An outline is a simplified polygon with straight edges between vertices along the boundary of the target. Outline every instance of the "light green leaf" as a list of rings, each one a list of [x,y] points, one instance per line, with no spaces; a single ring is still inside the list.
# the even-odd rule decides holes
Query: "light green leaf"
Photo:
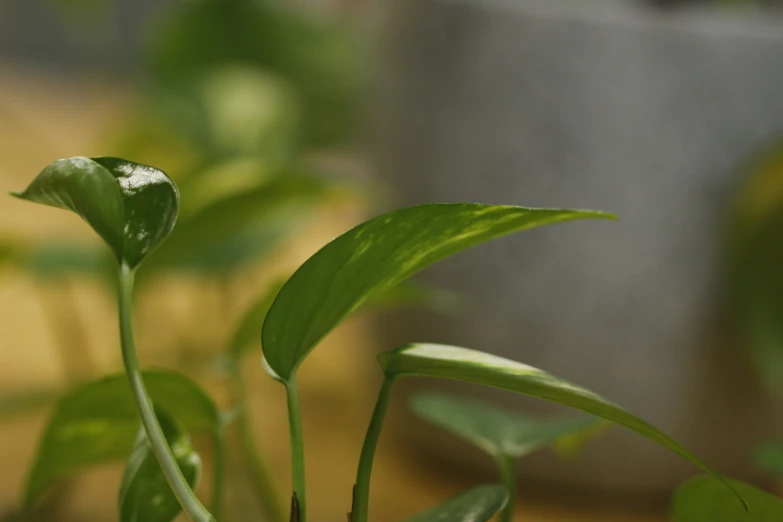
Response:
[[[451,379],[499,388],[543,399],[575,408],[631,429],[683,457],[721,480],[730,488],[729,484],[719,474],[673,439],[653,426],[634,416],[619,406],[586,389],[569,383],[534,367],[485,353],[459,347],[430,344],[411,344],[390,352],[379,354],[379,361],[387,378],[393,379],[411,376],[419,376]]]
[[[772,441],[761,445],[755,452],[755,461],[757,465],[769,473],[778,477],[783,477],[783,442],[779,441]]]
[[[780,522],[783,518],[783,502],[777,497],[742,482],[734,480],[729,481],[733,489],[738,492],[746,499],[750,509],[749,513],[745,512],[721,482],[710,476],[704,475],[690,480],[679,487],[674,496],[672,508],[672,516],[673,522]]]
[[[504,235],[544,225],[585,218],[606,218],[611,216],[599,212],[544,209],[474,204],[428,204],[396,210],[363,223],[329,243],[304,263],[285,284],[271,308],[264,324],[262,335],[264,354],[270,366],[284,380],[288,380],[301,362],[320,340],[348,315],[370,299],[389,290],[422,269],[444,258],[482,242]]]
[[[406,522],[486,522],[503,509],[509,498],[509,494],[505,487],[500,485],[484,485],[469,490],[448,500],[435,508],[409,518]]]
[[[45,430],[26,489],[25,504],[31,505],[47,487],[55,481],[69,476],[99,464],[127,458],[133,447],[140,421],[126,375],[120,374],[89,383],[69,393],[58,402]],[[217,409],[209,397],[191,380],[180,374],[164,371],[148,371],[142,374],[149,393],[157,408],[176,413],[176,420],[190,433],[215,432],[220,422]]]
[[[64,389],[54,388],[46,388],[5,396],[0,396],[0,421],[4,420],[35,411],[50,405],[54,402],[64,393]]]
[[[425,308],[439,313],[452,313],[459,308],[461,299],[458,294],[410,280],[401,283],[381,294],[376,296],[364,305],[375,310],[384,310],[415,307]]]
[[[495,458],[507,456],[515,458],[519,458],[551,444],[565,436],[579,432],[595,425],[597,421],[594,417],[585,415],[573,415],[568,417],[538,418],[499,407],[489,402],[436,392],[421,392],[413,396],[411,403],[413,411],[426,420],[480,448]]]
[[[119,494],[119,504],[120,522],[170,522],[182,511],[181,507],[163,473],[143,428],[141,428],[125,470]],[[201,472],[201,460],[193,447],[188,433],[169,416],[160,409],[156,409],[157,418],[179,467],[192,489],[197,485]]]
[[[23,199],[73,211],[82,217],[102,238],[111,248],[119,261],[127,264],[132,268],[138,265],[154,247],[170,233],[175,223],[179,206],[177,188],[166,174],[155,168],[130,162],[119,158],[102,157],[96,158],[75,157],[56,161],[44,169],[25,191],[13,195]]]

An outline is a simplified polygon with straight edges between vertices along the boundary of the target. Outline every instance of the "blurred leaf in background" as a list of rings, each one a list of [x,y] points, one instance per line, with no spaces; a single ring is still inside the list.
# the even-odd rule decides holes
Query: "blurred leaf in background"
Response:
[[[731,295],[730,302],[743,346],[749,350],[766,387],[773,396],[783,400],[783,269],[783,172],[783,143],[777,143],[760,153],[745,171],[745,181],[738,194],[735,206],[730,217],[730,229],[728,259],[728,275]]]

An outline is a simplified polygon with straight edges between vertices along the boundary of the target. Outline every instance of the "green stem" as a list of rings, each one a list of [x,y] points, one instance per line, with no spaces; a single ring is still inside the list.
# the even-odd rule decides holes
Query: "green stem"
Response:
[[[291,513],[291,521],[306,522],[306,495],[304,454],[302,421],[295,374],[292,374],[288,380],[284,382],[286,390],[289,425],[289,432],[291,459],[292,483],[293,494],[292,503],[292,510],[298,505],[298,513]]]
[[[123,263],[120,270],[119,308],[120,328],[123,362],[145,431],[165,477],[186,514],[194,522],[215,522],[215,519],[200,502],[183,475],[168,444],[154,412],[154,408],[143,381],[136,352],[132,323],[132,294],[135,271]]]
[[[367,522],[370,490],[370,481],[374,457],[393,388],[396,379],[387,377],[382,384],[363,444],[360,457],[357,473],[352,510],[352,522]]]
[[[241,449],[245,458],[244,463],[249,471],[267,520],[271,522],[286,522],[285,508],[281,502],[270,467],[258,449],[253,432],[252,423],[248,409],[248,403],[244,380],[242,376],[241,368],[238,362],[234,364],[234,375],[232,379],[234,386],[234,402],[238,409],[237,420],[241,444]]]
[[[211,499],[211,508],[215,518],[221,518],[223,503],[223,494],[225,479],[225,439],[223,425],[215,429],[214,438],[214,466],[213,489]]]
[[[516,488],[517,465],[517,459],[506,455],[499,455],[496,460],[502,480],[508,491],[509,496],[509,500],[501,515],[501,522],[512,522],[514,511],[514,504]]]

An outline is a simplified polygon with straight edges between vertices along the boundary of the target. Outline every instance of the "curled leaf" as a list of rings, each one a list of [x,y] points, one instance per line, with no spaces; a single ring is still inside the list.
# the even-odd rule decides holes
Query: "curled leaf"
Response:
[[[132,268],[137,266],[157,244],[161,242],[173,229],[178,212],[179,198],[177,188],[165,173],[155,168],[112,157],[73,157],[56,161],[45,168],[23,192],[12,194],[22,199],[72,211],[78,214],[96,231],[112,250],[119,261]]]

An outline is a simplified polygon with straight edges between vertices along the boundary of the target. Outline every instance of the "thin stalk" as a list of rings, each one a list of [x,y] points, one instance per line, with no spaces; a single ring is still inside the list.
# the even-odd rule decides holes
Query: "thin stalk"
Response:
[[[382,384],[364,441],[358,466],[351,517],[352,522],[367,522],[370,490],[370,481],[374,457],[393,388],[396,379],[386,377]]]
[[[291,521],[306,522],[306,495],[304,454],[302,421],[295,375],[291,375],[290,379],[285,382],[289,424],[289,432],[291,459],[292,485],[293,491]]]
[[[168,444],[154,412],[154,408],[143,381],[136,352],[132,323],[132,294],[135,271],[123,263],[120,269],[119,307],[121,345],[124,365],[146,434],[167,481],[186,514],[194,522],[216,522],[214,518],[200,502],[183,475]]]
[[[211,508],[215,518],[221,518],[223,503],[223,494],[225,479],[225,445],[224,428],[221,426],[216,428],[213,436],[214,442],[214,456],[213,489],[211,499]]]
[[[245,458],[244,463],[249,472],[259,498],[261,506],[265,513],[267,520],[271,522],[286,522],[286,513],[285,508],[280,499],[270,467],[259,450],[254,437],[250,415],[248,409],[248,403],[244,380],[241,371],[240,363],[235,363],[232,380],[234,392],[234,402],[238,410],[237,419],[242,453]]]
[[[508,491],[509,499],[507,504],[502,512],[500,522],[512,522],[514,511],[514,504],[516,489],[517,465],[517,459],[507,455],[501,455],[496,458],[502,481]]]

